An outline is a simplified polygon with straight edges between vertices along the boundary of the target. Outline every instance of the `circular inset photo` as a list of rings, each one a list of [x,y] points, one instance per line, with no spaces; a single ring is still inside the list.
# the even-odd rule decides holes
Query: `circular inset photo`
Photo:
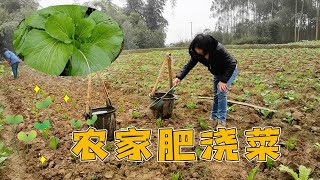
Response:
[[[23,57],[26,64],[32,68],[47,74],[61,76],[82,76],[105,69],[118,57],[122,49],[124,40],[124,35],[122,30],[116,21],[106,14],[93,8],[76,5],[61,5],[57,6],[53,6],[40,10],[25,18],[18,26],[14,34],[14,46],[16,53]]]

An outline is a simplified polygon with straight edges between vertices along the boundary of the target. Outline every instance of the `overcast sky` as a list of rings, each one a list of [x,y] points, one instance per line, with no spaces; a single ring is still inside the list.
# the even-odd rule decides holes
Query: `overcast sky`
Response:
[[[165,8],[164,16],[168,21],[169,24],[167,28],[167,34],[166,45],[171,43],[176,42],[183,40],[191,40],[191,21],[193,28],[193,36],[197,33],[201,32],[205,29],[214,29],[216,21],[212,18],[210,18],[210,9],[212,0],[203,0],[199,1],[191,0],[178,0],[176,5],[173,9],[170,0],[167,4]],[[39,0],[39,2],[42,7],[46,7],[54,5],[67,4],[73,4],[75,0],[65,0],[61,1],[55,0]],[[113,4],[114,3],[120,6],[123,6],[124,0],[113,0]],[[91,0],[78,0],[82,5],[82,3]]]

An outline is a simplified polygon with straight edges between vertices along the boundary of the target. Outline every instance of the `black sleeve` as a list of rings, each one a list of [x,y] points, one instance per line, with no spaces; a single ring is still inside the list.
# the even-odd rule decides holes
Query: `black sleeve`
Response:
[[[198,54],[190,48],[189,49],[189,53],[191,57],[191,59],[189,61],[176,76],[176,78],[181,79],[179,80],[183,80],[185,76],[189,73],[198,62],[201,57],[202,59],[202,56]]]
[[[183,80],[185,76],[189,73],[198,62],[199,61],[193,58],[192,57],[189,61],[176,76],[176,78],[181,79],[179,80]]]
[[[220,81],[226,84],[231,77],[236,67],[237,63],[237,62],[226,49],[223,45],[219,43],[217,50],[221,55],[226,64],[225,68],[225,72],[221,77]]]

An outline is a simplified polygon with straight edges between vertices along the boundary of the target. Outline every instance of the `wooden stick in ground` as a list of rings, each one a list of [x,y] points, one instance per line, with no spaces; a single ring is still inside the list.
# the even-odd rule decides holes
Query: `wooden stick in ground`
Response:
[[[278,111],[270,109],[263,107],[247,103],[239,102],[231,100],[228,100],[229,103],[241,105],[251,107],[258,109],[266,110],[272,112],[276,112]],[[198,99],[202,99],[213,100],[213,98],[211,97],[198,97]]]
[[[90,73],[88,76],[88,83],[87,96],[86,109],[86,113],[89,114],[90,112],[90,100],[91,96],[90,98],[91,92],[91,90],[92,78]]]
[[[154,96],[156,90],[162,74],[164,70],[165,66],[167,63],[167,55],[165,60],[164,60],[158,76],[155,83],[154,87],[151,93],[151,96]]]
[[[170,90],[173,86],[172,71],[172,60],[171,55],[169,52],[167,55],[168,64],[169,78]]]

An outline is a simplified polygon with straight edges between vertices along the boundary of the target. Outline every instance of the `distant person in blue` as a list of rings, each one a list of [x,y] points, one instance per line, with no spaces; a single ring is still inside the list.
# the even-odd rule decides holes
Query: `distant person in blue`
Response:
[[[3,53],[4,51],[4,56],[5,58],[11,66],[12,68],[14,79],[17,79],[18,75],[18,66],[20,61],[17,55],[16,55],[12,52],[10,51],[6,48],[4,48]]]

